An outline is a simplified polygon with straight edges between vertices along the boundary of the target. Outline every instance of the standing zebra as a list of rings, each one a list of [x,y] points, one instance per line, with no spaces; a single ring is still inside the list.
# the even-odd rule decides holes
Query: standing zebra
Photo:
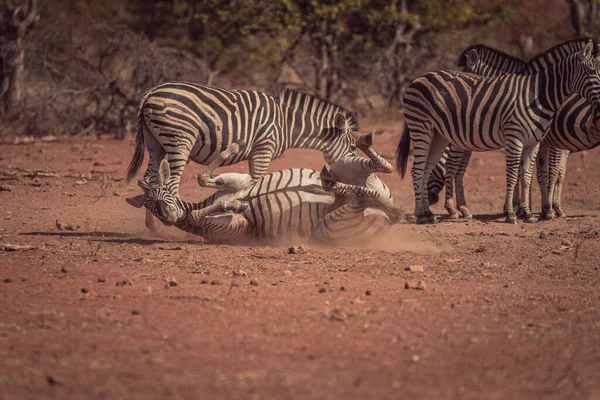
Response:
[[[512,202],[515,185],[519,177],[522,184],[523,211],[529,218],[530,214],[528,201],[530,178],[533,164],[540,142],[552,120],[553,114],[572,92],[577,92],[593,104],[600,102],[600,64],[594,42],[590,39],[582,51],[570,54],[550,50],[537,56],[542,67],[522,75],[508,74],[492,78],[454,71],[440,71],[428,73],[414,80],[409,86],[404,96],[405,131],[397,150],[397,163],[404,176],[411,139],[415,142],[415,159],[412,170],[416,206],[414,211],[419,223],[434,223],[436,219],[429,209],[428,196],[424,195],[431,172],[441,157],[448,143],[467,150],[482,151],[505,148],[507,168],[507,188],[504,209],[509,223],[518,223]],[[524,168],[519,175],[519,164],[522,158]]]
[[[472,215],[467,208],[464,190],[463,179],[472,154],[472,150],[464,150],[453,145],[449,144],[446,148],[442,157],[432,172],[428,182],[428,195],[430,204],[436,204],[439,199],[439,192],[446,185],[445,202],[444,206],[451,219],[465,218],[470,219]],[[463,71],[489,77],[494,77],[509,73],[518,73],[525,68],[526,62],[517,58],[480,44],[468,46],[459,56],[457,64]],[[456,187],[456,204],[454,200],[454,191]]]
[[[238,140],[243,140],[246,144],[244,150],[224,161],[222,165],[230,165],[245,160],[249,160],[249,168],[252,179],[257,179],[265,174],[271,160],[280,156],[287,148],[301,148],[314,149],[323,152],[327,163],[356,154],[355,140],[352,134],[357,128],[356,119],[345,109],[303,93],[284,89],[275,97],[256,91],[228,90],[185,82],[168,82],[153,88],[143,96],[138,112],[135,152],[127,171],[128,182],[136,175],[143,161],[144,148],[148,149],[149,163],[143,179],[150,184],[157,181],[160,162],[167,155],[170,171],[168,186],[175,196],[179,196],[179,183],[183,170],[188,159],[206,165],[218,157],[219,153]],[[147,211],[146,225],[151,231],[155,229],[152,215]]]
[[[537,161],[537,178],[542,194],[542,211],[539,218],[545,220],[554,218],[554,211],[559,216],[565,215],[560,202],[562,187],[569,151],[574,152],[590,149],[600,144],[600,116],[590,104],[577,93],[573,93],[559,108],[554,117],[546,135],[540,146]],[[526,62],[484,45],[474,45],[466,49],[461,55],[459,65],[464,67],[464,71],[487,76],[498,76],[499,74],[539,70],[545,65],[544,58],[534,57],[531,61]],[[471,151],[464,151],[452,146],[450,150],[446,164],[442,164],[444,171],[450,171],[444,180],[452,182],[452,173],[456,174],[457,204],[464,217],[466,208],[462,181]],[[589,39],[581,38],[568,41],[554,47],[556,54],[573,53],[582,49]],[[436,197],[444,183],[438,175],[432,174],[429,183],[429,198]],[[452,208],[453,202],[451,188],[447,187],[446,194],[446,207],[452,219],[458,217],[457,213],[453,215]],[[442,158],[436,170],[441,169]],[[460,162],[458,169],[452,167]],[[466,56],[469,51],[469,62]]]
[[[144,206],[167,225],[173,225],[185,231],[202,236],[208,241],[232,243],[255,242],[267,243],[303,237],[317,241],[331,243],[358,244],[375,238],[400,219],[401,211],[394,206],[390,191],[373,172],[391,172],[393,167],[371,149],[371,136],[362,136],[357,144],[370,158],[355,157],[351,166],[346,159],[333,163],[330,170],[324,168],[321,174],[311,169],[287,169],[263,176],[253,183],[249,175],[234,173],[221,174],[211,178],[211,182],[218,191],[200,203],[189,203],[176,198],[166,185],[169,179],[169,164],[163,160],[159,168],[158,183],[139,182],[146,193],[129,200],[138,207]],[[234,142],[202,173],[209,176],[220,163],[241,150],[242,146]],[[334,181],[334,177],[341,177],[344,181],[363,182],[365,186]],[[162,210],[178,210],[174,214]],[[171,207],[165,207],[163,203],[171,203]]]

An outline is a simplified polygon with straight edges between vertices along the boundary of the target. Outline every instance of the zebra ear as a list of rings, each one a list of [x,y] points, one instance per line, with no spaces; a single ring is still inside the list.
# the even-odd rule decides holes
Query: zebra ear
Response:
[[[475,66],[479,59],[477,51],[474,49],[472,49],[468,52],[467,57],[467,66],[471,69]]]
[[[594,46],[594,42],[590,39],[581,53],[581,61],[586,61],[590,59],[591,59]]]
[[[143,195],[139,195],[134,197],[125,199],[127,203],[137,208],[141,208],[144,204],[145,200],[145,196]]]
[[[170,177],[170,168],[168,162],[164,159],[163,159],[160,164],[158,174],[159,180],[159,184],[164,186],[169,179]]]
[[[342,113],[338,113],[335,115],[334,124],[337,129],[339,129],[344,130],[346,127],[346,118]]]

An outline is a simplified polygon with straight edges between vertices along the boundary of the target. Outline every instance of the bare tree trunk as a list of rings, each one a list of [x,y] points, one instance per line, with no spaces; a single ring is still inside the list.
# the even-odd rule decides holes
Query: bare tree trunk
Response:
[[[24,40],[26,36],[31,30],[38,18],[37,11],[37,0],[25,0],[22,2],[15,0],[6,0],[4,4],[4,18],[3,25],[1,29],[0,58],[1,62],[0,79],[1,83],[0,88],[0,112],[4,114],[8,113],[19,107],[22,103],[24,98],[24,77],[25,73],[24,58]]]
[[[596,19],[598,12],[598,7],[597,0],[588,0],[588,4],[589,8],[588,13],[588,28],[592,33],[594,30],[594,23]]]
[[[575,36],[581,36],[585,35],[585,28],[583,24],[583,20],[584,8],[581,0],[566,0],[569,7],[571,23],[575,31]]]

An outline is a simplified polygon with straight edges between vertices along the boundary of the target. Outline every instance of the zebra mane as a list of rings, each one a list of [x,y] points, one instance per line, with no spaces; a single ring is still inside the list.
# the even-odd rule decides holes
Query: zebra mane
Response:
[[[284,88],[277,93],[275,97],[282,104],[288,104],[290,105],[296,103],[301,108],[303,107],[316,106],[317,112],[325,113],[331,110],[335,113],[341,113],[345,118],[345,132],[356,132],[359,128],[357,119],[355,114],[344,108],[336,104],[327,101],[315,96],[306,93]]]
[[[564,59],[574,53],[583,49],[590,40],[594,43],[593,57],[598,57],[600,54],[600,49],[597,43],[592,39],[588,37],[580,37],[578,38],[572,39],[565,41],[537,54],[529,60],[523,72],[528,73],[536,72],[542,70],[555,63]]]
[[[474,44],[464,49],[459,56],[457,66],[464,69],[468,66],[468,55],[471,50],[475,50],[478,54],[479,60],[485,64],[490,65],[501,64],[498,68],[494,68],[495,70],[499,70],[506,73],[516,73],[526,66],[526,61],[494,48],[483,44]]]

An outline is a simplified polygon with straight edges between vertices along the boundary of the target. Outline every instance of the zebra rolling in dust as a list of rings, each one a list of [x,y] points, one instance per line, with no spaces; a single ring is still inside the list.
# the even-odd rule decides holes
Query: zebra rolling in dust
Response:
[[[233,143],[210,164],[203,174],[209,177],[210,186],[217,188],[217,192],[198,204],[183,201],[174,196],[166,184],[169,179],[169,165],[164,159],[159,168],[159,183],[150,185],[143,181],[139,182],[145,193],[130,200],[130,204],[140,207],[144,206],[166,225],[175,226],[187,232],[203,236],[208,242],[240,244],[245,243],[277,243],[298,238],[305,238],[316,242],[332,244],[363,244],[383,234],[402,217],[401,210],[395,206],[390,191],[374,172],[392,172],[392,166],[371,149],[372,135],[368,134],[358,140],[358,146],[369,158],[355,157],[351,162],[347,159],[332,164],[330,169],[324,168],[321,173],[311,169],[286,169],[266,175],[254,182],[248,174],[228,173],[212,176],[212,172],[224,160],[243,150],[243,143]]]
[[[159,85],[147,92],[142,99],[138,112],[135,152],[127,172],[127,182],[133,179],[141,167],[145,147],[149,154],[149,163],[143,179],[149,186],[158,182],[158,167],[166,154],[171,172],[169,180],[166,184],[175,197],[179,197],[179,182],[188,159],[207,166],[231,144],[242,139],[247,144],[241,151],[228,157],[221,165],[230,165],[248,159],[250,175],[254,181],[264,175],[271,160],[280,157],[287,148],[303,148],[319,150],[324,153],[325,162],[330,163],[348,156],[356,156],[356,147],[353,133],[357,128],[356,120],[347,110],[309,95],[289,90],[283,90],[275,97],[256,91],[228,90],[185,82],[170,82]],[[151,231],[155,230],[154,221],[149,210],[146,215],[146,225]],[[206,177],[200,176],[200,185],[207,186]]]

